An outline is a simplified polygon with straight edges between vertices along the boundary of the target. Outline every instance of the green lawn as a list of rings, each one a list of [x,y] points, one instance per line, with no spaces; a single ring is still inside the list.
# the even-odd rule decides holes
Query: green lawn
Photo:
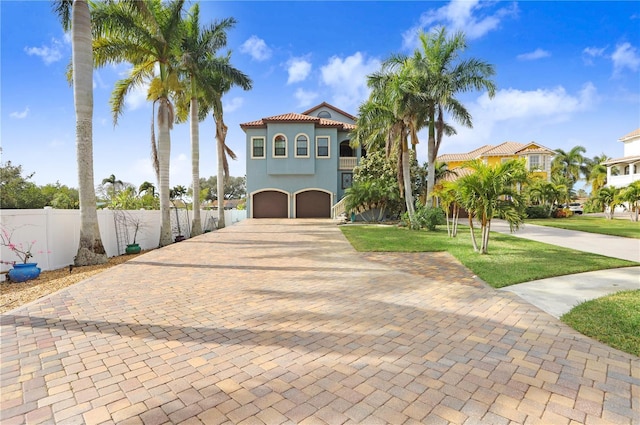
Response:
[[[602,217],[582,216],[577,215],[569,218],[528,219],[524,222],[526,223],[586,232],[640,239],[640,222],[635,222],[625,219],[618,219],[608,220]]]
[[[488,284],[496,288],[538,279],[604,269],[633,266],[639,264],[631,262],[554,246],[499,233],[491,233],[488,255],[481,255],[473,251],[468,227],[459,228],[458,238],[449,238],[445,229],[440,228],[433,232],[415,231],[393,226],[345,225],[340,228],[357,251],[396,252],[424,252],[447,251]]]
[[[600,341],[610,346],[640,357],[640,290],[625,291],[585,302],[580,304],[561,317],[562,321],[583,334]]]

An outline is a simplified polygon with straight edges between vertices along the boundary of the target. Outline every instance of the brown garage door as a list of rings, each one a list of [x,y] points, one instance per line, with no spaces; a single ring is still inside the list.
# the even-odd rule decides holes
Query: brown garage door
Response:
[[[309,191],[302,192],[296,195],[296,218],[330,218],[331,214],[331,195],[325,192],[311,190]]]
[[[288,218],[288,198],[285,193],[274,191],[265,191],[253,195],[253,218]]]

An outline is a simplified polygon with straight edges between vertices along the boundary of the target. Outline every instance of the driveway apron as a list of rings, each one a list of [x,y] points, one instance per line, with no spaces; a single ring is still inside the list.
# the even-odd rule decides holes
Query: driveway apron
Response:
[[[155,250],[57,293],[2,315],[0,384],[2,424],[43,423],[124,424],[128,423],[249,424],[437,423],[474,424],[640,424],[640,358],[616,350],[585,337],[511,293],[492,290],[446,253],[394,254],[357,254],[333,222],[326,220],[245,220],[227,228]]]

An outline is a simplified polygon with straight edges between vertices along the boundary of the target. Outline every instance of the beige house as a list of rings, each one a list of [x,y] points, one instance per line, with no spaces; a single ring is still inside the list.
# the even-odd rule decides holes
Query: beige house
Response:
[[[624,143],[623,157],[610,160],[603,163],[607,168],[607,186],[620,187],[624,187],[635,181],[640,180],[640,128],[620,138],[619,141]]]

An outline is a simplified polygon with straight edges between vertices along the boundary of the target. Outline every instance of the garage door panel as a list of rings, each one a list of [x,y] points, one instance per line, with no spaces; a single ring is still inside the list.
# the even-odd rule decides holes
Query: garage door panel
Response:
[[[257,193],[253,195],[253,218],[288,218],[288,196],[284,193],[276,191],[262,191],[264,192]]]
[[[299,193],[296,196],[296,218],[331,218],[331,197],[329,193],[311,190]]]

